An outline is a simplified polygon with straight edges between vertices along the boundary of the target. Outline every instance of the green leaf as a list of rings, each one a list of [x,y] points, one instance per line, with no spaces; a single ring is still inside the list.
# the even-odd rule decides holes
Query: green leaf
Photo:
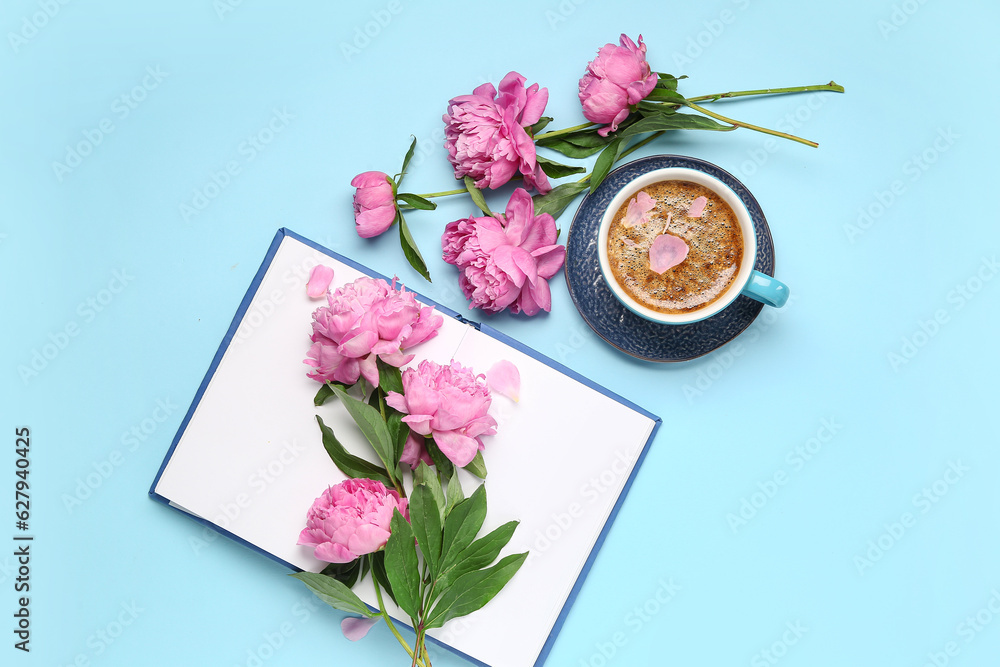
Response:
[[[394,452],[394,446],[386,424],[378,409],[350,396],[341,389],[334,387],[334,391],[345,406],[360,429],[374,449],[387,470],[395,469]]]
[[[371,560],[371,569],[374,580],[389,596],[395,604],[396,600],[395,594],[389,581],[387,576],[385,562],[385,551],[381,550],[369,555]]]
[[[404,255],[412,267],[423,277],[429,282],[432,282],[425,262],[413,238],[401,212],[397,212],[397,219],[399,223],[400,244]]]
[[[350,588],[361,578],[363,578],[367,568],[367,558],[357,558],[349,563],[330,563],[319,573],[333,578]]]
[[[477,451],[476,455],[471,462],[463,468],[480,478],[484,480],[487,476],[487,471],[481,451]]]
[[[444,475],[450,477],[454,470],[454,466],[450,460],[443,454],[431,436],[425,439],[425,446],[436,468]]]
[[[487,205],[481,190],[478,189],[475,185],[474,179],[470,176],[465,176],[464,181],[466,188],[477,207],[487,216],[492,215],[492,213]]]
[[[601,148],[611,142],[614,137],[606,137],[598,134],[599,127],[586,130],[582,130],[549,138],[543,138],[538,140],[538,145],[545,147],[552,148],[554,144],[561,142],[565,142],[580,148]]]
[[[553,119],[552,117],[548,117],[542,116],[539,121],[529,127],[525,128],[529,135],[533,137],[548,125]]]
[[[437,498],[427,483],[415,485],[409,497],[409,504],[410,524],[426,563],[430,568],[432,579],[436,577],[441,561],[442,530],[441,519],[442,507],[437,504]],[[442,494],[436,478],[431,483],[438,486],[438,495]],[[426,469],[426,464],[422,464]]]
[[[487,511],[487,499],[484,485],[480,485],[470,497],[455,504],[445,521],[443,534],[442,553],[442,559],[445,568],[455,564],[460,553],[466,549],[475,539],[484,522]]]
[[[642,101],[641,100],[637,106],[639,115],[643,118],[656,115],[676,113],[677,107],[671,106],[666,106],[662,104],[653,102]]]
[[[397,479],[400,478],[399,469],[399,459],[401,458],[410,429],[402,420],[403,414],[387,406],[387,412],[386,423],[393,445],[393,455],[396,465],[395,472]]]
[[[321,417],[316,416],[321,430],[323,444],[328,454],[338,468],[349,478],[367,478],[380,482],[392,489],[393,484],[386,470],[379,466],[359,457],[350,454],[343,446],[335,436],[332,430],[326,426]]]
[[[595,163],[590,179],[590,192],[594,192],[607,175],[613,165],[617,160],[622,150],[625,134],[620,134],[617,138],[605,147]]]
[[[725,131],[732,131],[735,127],[721,124],[707,117],[698,115],[681,113],[670,113],[657,115],[644,118],[629,126],[620,136],[626,138],[645,133],[668,130],[685,129]]]
[[[584,173],[586,169],[580,166],[572,166],[564,165],[554,161],[549,160],[540,156],[536,156],[536,160],[539,166],[541,166],[546,175],[551,178],[556,179],[575,174]]]
[[[437,473],[428,466],[425,462],[421,461],[414,473],[414,485],[426,485],[432,494],[435,504],[439,511],[439,523],[444,524],[446,502],[441,482],[438,477]]]
[[[378,391],[374,389],[368,397],[367,404],[377,410],[381,409],[380,408],[380,395]]]
[[[416,209],[423,210],[435,210],[437,205],[427,199],[415,194],[409,193],[397,193],[396,198],[401,200]]]
[[[604,144],[593,146],[580,146],[569,141],[562,137],[553,137],[555,138],[545,140],[544,147],[551,149],[571,158],[578,159],[584,158],[598,152],[603,148]],[[541,145],[541,140],[538,144]]]
[[[587,189],[587,182],[578,182],[565,183],[557,186],[548,193],[543,195],[535,195],[533,198],[535,214],[550,213],[554,218],[558,218],[578,194]]]
[[[457,470],[450,476],[447,487],[445,511],[445,517],[447,517],[456,504],[464,500],[464,491],[458,477]]]
[[[401,378],[401,369],[386,362],[377,357],[376,362],[379,379],[379,386],[385,395],[392,391],[402,394],[404,391]]]
[[[334,396],[334,392],[328,383],[324,383],[319,390],[314,398],[314,405],[318,407],[323,405],[328,399]]]
[[[416,550],[414,543],[414,531],[398,509],[394,509],[390,525],[391,535],[385,547],[385,572],[394,593],[396,603],[410,618],[417,619],[420,608],[420,597],[419,593],[420,575]]]
[[[320,598],[323,602],[336,609],[352,613],[360,614],[369,618],[375,617],[379,613],[371,611],[363,601],[344,584],[332,577],[317,573],[301,572],[288,575],[300,580]]]
[[[490,568],[467,573],[458,578],[444,593],[435,605],[428,617],[425,625],[429,628],[440,627],[449,620],[469,614],[485,606],[509,581],[524,562],[527,553],[509,555]]]
[[[414,153],[417,142],[416,138],[411,134],[412,140],[410,146],[404,158],[399,178],[397,181],[397,186],[401,181],[402,177],[406,172],[409,163]]]
[[[654,88],[644,100],[665,102],[682,105],[686,102],[686,98],[673,90],[669,90],[664,88]]]
[[[518,524],[518,521],[510,521],[492,531],[487,535],[475,541],[454,557],[454,562],[448,564],[448,569],[442,572],[441,579],[441,585],[445,588],[464,574],[488,566],[496,559],[503,548],[510,540]]]
[[[678,77],[669,74],[657,73],[658,79],[656,86],[657,88],[661,88],[669,90],[676,90],[678,81],[687,78],[686,74]]]

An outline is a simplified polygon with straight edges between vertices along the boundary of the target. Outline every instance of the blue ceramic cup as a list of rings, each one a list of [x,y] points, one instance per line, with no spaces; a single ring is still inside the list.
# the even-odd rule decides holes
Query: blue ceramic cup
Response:
[[[667,167],[646,172],[626,184],[612,199],[602,217],[598,237],[599,264],[603,278],[614,295],[627,308],[645,319],[664,324],[687,324],[708,318],[720,312],[732,303],[741,294],[773,307],[782,307],[789,297],[789,288],[781,281],[753,269],[757,252],[756,237],[753,220],[741,198],[724,183],[708,173],[685,167]],[[619,285],[612,272],[608,258],[608,231],[617,211],[642,188],[661,181],[685,181],[697,183],[713,191],[733,210],[739,222],[743,241],[742,261],[736,276],[729,288],[718,298],[705,306],[685,313],[664,313],[653,310],[635,300]]]

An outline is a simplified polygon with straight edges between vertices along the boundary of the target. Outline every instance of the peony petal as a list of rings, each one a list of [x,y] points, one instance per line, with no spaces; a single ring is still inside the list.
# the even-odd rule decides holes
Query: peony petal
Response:
[[[700,196],[693,200],[687,213],[687,216],[697,218],[702,216],[705,207],[707,203],[707,198],[704,196]]]
[[[353,553],[343,545],[331,542],[324,542],[316,547],[314,551],[315,558],[322,561],[332,563],[348,563],[353,561],[358,558],[358,554]]]
[[[364,376],[367,381],[374,386],[379,385],[379,376],[377,368],[377,355],[370,354],[359,359],[359,371],[360,375]]]
[[[529,193],[523,188],[517,188],[512,194],[506,206],[504,215],[506,222],[504,229],[509,245],[521,246],[525,229],[534,222],[534,203]]]
[[[312,270],[307,286],[307,295],[311,298],[319,298],[325,296],[334,277],[334,272],[333,268],[323,265],[317,265]]]
[[[487,373],[487,382],[491,390],[500,394],[506,396],[516,402],[519,401],[520,388],[521,380],[518,368],[511,362],[507,360],[500,360],[491,367]]]
[[[452,463],[459,467],[464,467],[472,461],[479,449],[478,441],[472,438],[453,431],[434,431],[432,435],[435,442],[441,451]]]
[[[537,264],[537,274],[539,278],[548,279],[554,276],[563,265],[566,255],[566,247],[559,244],[536,249],[532,254]]]
[[[425,462],[429,466],[433,465],[433,460],[427,451],[424,438],[411,432],[410,432],[405,442],[402,454],[399,462],[408,464],[412,469],[416,469],[421,461]]]
[[[637,225],[646,223],[649,219],[648,212],[655,208],[656,204],[655,200],[645,191],[639,191],[635,197],[629,201],[626,213],[621,223],[626,227],[633,227]]]
[[[526,284],[522,290],[517,304],[522,312],[526,315],[532,316],[543,310],[550,313],[551,307],[551,297],[549,285],[545,280],[539,280],[534,283]]]
[[[656,273],[660,274],[684,261],[689,251],[689,245],[681,238],[670,234],[662,234],[655,239],[649,251],[650,269]]]
[[[369,330],[359,330],[355,333],[353,332],[343,338],[337,352],[346,357],[356,358],[369,355],[371,351],[372,346],[378,342],[378,336],[376,332]]]
[[[387,184],[386,178],[387,176],[384,172],[376,171],[368,171],[357,175],[351,181],[351,186],[358,188],[364,188],[380,186]]]
[[[369,631],[377,622],[376,618],[353,617],[349,616],[344,618],[341,623],[342,632],[349,641],[357,641],[367,635]]]

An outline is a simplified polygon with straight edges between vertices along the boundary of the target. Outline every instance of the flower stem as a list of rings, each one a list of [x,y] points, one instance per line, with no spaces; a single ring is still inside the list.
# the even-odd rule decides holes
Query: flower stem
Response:
[[[379,585],[373,574],[372,579],[376,594],[380,612],[389,629],[394,636],[407,653],[414,660],[413,664],[423,667],[428,667],[419,657],[419,653],[412,650],[396,628],[385,608]]]
[[[537,141],[540,139],[555,137],[586,129],[600,125],[596,123],[588,123],[590,122],[579,125],[559,130],[549,131],[534,136],[534,140]]]
[[[463,188],[459,189],[437,192],[433,193],[421,194],[418,196],[428,199],[439,197],[448,196],[459,194],[463,194],[467,192],[467,190]]]
[[[706,95],[691,98],[687,98],[689,102],[713,102],[720,99],[758,95],[764,95],[819,91],[844,92],[844,88],[832,81],[827,84],[804,86],[742,91],[736,91],[718,94]]]
[[[757,126],[747,123],[735,120],[710,111],[688,100],[686,100],[685,105],[717,120],[728,123],[736,127],[741,127],[753,130],[767,134],[788,139],[813,147],[817,147],[818,143],[789,134]]]

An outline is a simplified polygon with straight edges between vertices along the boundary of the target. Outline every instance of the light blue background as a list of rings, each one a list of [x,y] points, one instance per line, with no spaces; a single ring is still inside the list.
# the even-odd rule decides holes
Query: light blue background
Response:
[[[995,170],[999,10],[995,3],[930,0],[818,3],[713,0],[701,3],[541,1],[489,5],[371,1],[349,3],[182,0],[151,3],[8,0],[0,10],[0,248],[3,358],[0,433],[0,541],[13,544],[14,427],[32,429],[32,653],[13,650],[13,558],[0,547],[0,663],[40,665],[244,665],[353,664],[403,664],[403,654],[383,627],[354,645],[340,636],[338,611],[307,608],[307,591],[270,561],[224,539],[200,544],[202,528],[146,498],[148,486],[276,229],[284,225],[464,312],[455,272],[435,252],[443,225],[472,211],[466,200],[408,217],[436,282],[428,287],[405,264],[393,234],[367,242],[354,235],[349,180],[361,170],[396,171],[412,133],[420,143],[405,189],[425,193],[454,186],[440,139],[446,100],[514,69],[549,88],[553,128],[582,123],[576,81],[601,44],[642,32],[654,70],[686,75],[684,95],[838,81],[848,92],[719,103],[714,109],[765,127],[791,122],[818,150],[783,141],[769,153],[765,136],[750,132],[673,134],[637,154],[682,153],[715,162],[743,180],[762,204],[775,239],[778,277],[790,285],[794,299],[725,348],[696,362],[666,366],[637,361],[604,344],[577,315],[560,273],[552,282],[553,312],[530,320],[502,314],[489,323],[663,417],[663,426],[550,656],[551,665],[879,665],[994,664],[1000,648],[1000,595],[996,430],[998,361],[995,346],[1000,280],[993,280],[998,249]],[[178,209],[232,160],[240,170],[202,212],[185,221]],[[52,166],[103,122],[114,129],[61,181]],[[292,117],[253,158],[242,144],[271,123],[277,110]],[[64,343],[33,377],[19,374],[43,348]],[[111,470],[80,504],[66,505],[89,475]],[[744,525],[732,525],[744,501],[760,505]],[[794,449],[811,445],[820,451],[799,466]],[[467,664],[437,649],[437,666]],[[116,101],[144,83],[133,108]],[[124,438],[131,428],[145,429],[142,442]],[[560,220],[563,241],[576,204]]]

